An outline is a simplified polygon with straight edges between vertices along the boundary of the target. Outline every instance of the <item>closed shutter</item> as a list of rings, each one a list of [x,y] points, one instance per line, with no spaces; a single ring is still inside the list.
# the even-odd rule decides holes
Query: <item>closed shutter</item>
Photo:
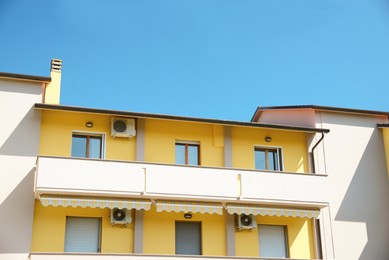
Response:
[[[175,232],[175,236],[176,242],[175,241],[176,250],[176,254],[195,255],[201,255],[201,223],[195,222],[176,222],[175,228],[176,228]]]
[[[100,218],[85,218],[71,217],[67,217],[66,222],[65,241],[65,245],[64,252],[99,252],[100,236]]]
[[[286,235],[286,230],[284,226],[266,225],[258,225],[259,241],[259,257],[271,257],[284,258],[288,257],[287,249],[286,244],[287,246]]]

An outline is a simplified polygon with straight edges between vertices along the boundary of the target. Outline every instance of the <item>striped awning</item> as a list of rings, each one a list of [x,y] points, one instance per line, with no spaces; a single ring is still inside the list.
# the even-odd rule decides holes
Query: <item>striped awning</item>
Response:
[[[84,208],[88,207],[93,208],[111,208],[109,209],[117,208],[124,209],[150,210],[151,206],[151,201],[147,200],[126,199],[122,198],[95,197],[69,196],[47,195],[41,195],[40,199],[42,206],[51,206],[58,207],[56,206],[69,207],[80,207]]]
[[[250,205],[226,205],[226,209],[229,214],[245,214],[249,215],[249,214],[266,216],[275,216],[282,217],[280,216],[289,217],[312,218],[318,218],[320,212],[319,210],[305,209],[278,208],[267,207]]]
[[[197,202],[192,202],[170,201],[157,201],[156,204],[156,211],[159,212],[165,211],[168,212],[184,212],[199,213],[203,214],[205,213],[222,215],[223,213],[223,207],[221,203],[217,203]]]

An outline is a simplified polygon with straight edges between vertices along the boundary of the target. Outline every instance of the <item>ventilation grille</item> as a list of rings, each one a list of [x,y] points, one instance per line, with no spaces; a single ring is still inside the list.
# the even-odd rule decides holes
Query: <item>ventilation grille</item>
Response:
[[[61,71],[62,69],[62,60],[56,59],[52,59],[51,64],[51,71]]]

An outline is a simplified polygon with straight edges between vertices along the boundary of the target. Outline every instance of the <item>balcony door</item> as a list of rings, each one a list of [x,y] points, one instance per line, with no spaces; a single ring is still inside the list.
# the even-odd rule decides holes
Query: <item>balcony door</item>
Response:
[[[89,252],[96,253],[100,251],[100,244],[101,222],[101,218],[76,217],[66,217],[65,243],[64,250],[66,252]]]
[[[193,255],[201,255],[201,222],[176,222],[175,229],[175,238],[176,254]]]
[[[259,256],[262,257],[288,258],[287,235],[286,226],[273,225],[258,225],[259,243]]]

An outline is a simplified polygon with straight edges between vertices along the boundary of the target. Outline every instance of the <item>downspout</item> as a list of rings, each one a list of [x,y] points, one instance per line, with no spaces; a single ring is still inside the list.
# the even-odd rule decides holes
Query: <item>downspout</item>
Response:
[[[43,83],[42,86],[42,103],[45,103],[45,99],[46,89],[48,85],[48,83]]]
[[[318,141],[313,147],[311,150],[311,155],[312,167],[313,173],[316,173],[315,165],[315,161],[314,152],[315,149],[320,143],[324,138],[324,132],[321,132],[322,136],[321,137]]]

